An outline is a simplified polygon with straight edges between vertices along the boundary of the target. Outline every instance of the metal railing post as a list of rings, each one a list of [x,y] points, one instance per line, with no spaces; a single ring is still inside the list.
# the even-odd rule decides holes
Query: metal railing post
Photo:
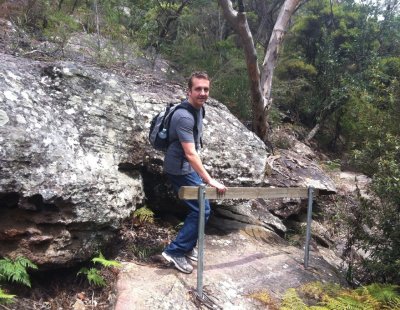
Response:
[[[313,187],[308,187],[308,199],[307,218],[306,238],[305,243],[305,247],[304,266],[306,270],[308,268],[309,256],[309,248],[311,236],[311,231],[312,213],[313,193]]]
[[[198,251],[197,274],[197,293],[200,298],[203,298],[203,268],[204,260],[203,262],[204,254],[204,241],[205,219],[205,197],[206,193],[205,188],[205,184],[201,184],[198,189],[198,194],[199,214],[198,237]]]

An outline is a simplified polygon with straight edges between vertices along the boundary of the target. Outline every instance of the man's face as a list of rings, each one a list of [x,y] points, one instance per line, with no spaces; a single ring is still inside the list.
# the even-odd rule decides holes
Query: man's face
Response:
[[[210,81],[206,79],[200,78],[193,78],[192,81],[192,87],[188,92],[188,100],[194,107],[198,109],[202,107],[208,98],[210,86]]]

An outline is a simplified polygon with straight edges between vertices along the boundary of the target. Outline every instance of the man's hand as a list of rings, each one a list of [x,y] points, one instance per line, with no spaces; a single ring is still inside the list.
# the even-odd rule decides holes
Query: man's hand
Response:
[[[191,142],[181,142],[182,147],[184,151],[186,157],[190,164],[193,168],[207,184],[211,186],[216,188],[219,195],[223,195],[226,191],[227,189],[223,184],[212,178],[209,174],[205,169],[197,152],[195,148],[195,144]]]
[[[208,184],[211,186],[216,188],[219,195],[220,193],[221,195],[225,193],[227,189],[223,184],[214,179],[211,179]]]

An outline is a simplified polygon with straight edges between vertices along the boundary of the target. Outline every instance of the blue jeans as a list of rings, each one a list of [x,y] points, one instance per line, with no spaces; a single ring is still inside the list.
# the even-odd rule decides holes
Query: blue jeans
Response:
[[[189,209],[189,213],[186,218],[183,226],[176,236],[175,240],[168,245],[165,249],[165,252],[174,256],[184,256],[185,253],[191,251],[196,246],[198,235],[199,207],[198,200],[183,200]],[[178,193],[180,186],[197,186],[203,183],[203,182],[197,173],[195,172],[185,175],[175,175],[167,174],[167,175],[173,186],[175,192]],[[205,220],[207,221],[210,215],[210,205],[208,200],[205,200]]]

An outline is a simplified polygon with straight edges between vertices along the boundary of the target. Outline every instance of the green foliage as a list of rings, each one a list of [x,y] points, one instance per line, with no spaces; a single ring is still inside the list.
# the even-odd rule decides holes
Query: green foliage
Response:
[[[46,23],[46,17],[48,6],[48,1],[42,0],[29,0],[25,1],[19,1],[15,3],[9,3],[9,7],[10,11],[4,13],[20,27],[27,30],[34,32],[43,28]],[[7,2],[13,2],[12,0]]]
[[[10,303],[12,303],[14,298],[17,295],[13,295],[5,293],[0,287],[0,304],[5,303],[5,304]]]
[[[397,13],[389,14],[387,8],[348,1],[333,5],[331,10],[329,1],[307,2],[300,12],[295,23],[288,36],[284,48],[284,53],[278,65],[273,92],[275,103],[289,112],[294,119],[305,124],[311,128],[318,123],[322,126],[315,139],[325,148],[342,153],[352,167],[372,177],[372,182],[370,195],[372,200],[361,200],[360,204],[349,209],[338,220],[342,221],[349,232],[348,247],[361,249],[368,256],[358,262],[349,257],[349,275],[350,281],[354,277],[364,282],[380,282],[399,283],[400,251],[400,221],[399,217],[400,195],[400,129],[397,122],[400,117],[400,73],[399,46],[400,20]],[[348,307],[357,307],[353,304],[358,302],[347,296],[342,300],[332,299],[331,303],[348,304]],[[308,74],[305,65],[312,65],[317,74]],[[326,167],[336,168],[334,164]]]
[[[400,304],[399,286],[390,285],[372,284],[368,286],[358,288],[353,290],[341,288],[339,285],[330,283],[310,282],[300,287],[297,291],[292,288],[287,290],[281,303],[280,310],[292,309],[333,310],[366,310],[389,309],[397,309]],[[298,291],[310,304],[318,303],[318,305],[308,306],[300,297]]]
[[[342,288],[337,284],[331,283],[324,283],[316,281],[317,282],[310,282],[303,285],[299,288],[299,291],[306,296],[306,297],[320,302],[321,301],[326,297],[324,296],[337,296]]]
[[[73,17],[61,11],[56,11],[51,13],[47,17],[47,27],[45,28],[43,33],[47,36],[49,40],[57,44],[64,54],[64,48],[68,40],[74,32],[80,29],[79,25]]]
[[[382,20],[376,17],[384,13],[386,8],[348,1],[331,5],[329,1],[307,2],[300,11],[293,26],[286,39],[283,54],[277,68],[274,86],[274,98],[277,105],[290,111],[294,118],[312,128],[317,122],[322,125],[317,137],[323,147],[336,151],[340,147],[343,151],[352,150],[363,143],[367,127],[373,124],[376,129],[384,122],[384,129],[393,130],[399,115],[398,100],[398,50],[387,48],[387,42],[383,42],[382,33],[397,38],[400,27],[399,20],[392,16],[386,15],[388,19]],[[378,110],[376,116],[373,110]]]
[[[146,207],[142,207],[134,211],[133,215],[141,224],[146,223],[154,223],[154,212],[149,208],[145,206]]]
[[[308,64],[302,60],[300,59],[289,59],[287,60],[282,62],[280,67],[279,68],[276,73],[280,79],[294,79],[302,77],[311,79],[315,77],[318,73],[316,69],[312,64]]]
[[[249,297],[257,300],[261,302],[268,307],[266,308],[272,310],[278,309],[275,301],[274,298],[272,298],[270,293],[267,291],[261,291],[259,292],[255,292],[247,296]]]
[[[400,217],[399,213],[400,199],[400,136],[387,133],[381,128],[370,126],[367,131],[371,134],[365,139],[364,145],[353,151],[353,164],[372,176],[371,189],[375,197],[371,200],[361,199],[358,207],[352,209],[348,217],[354,217],[354,214],[363,214],[358,216],[358,220],[349,224],[352,228],[357,241],[355,245],[370,254],[363,262],[363,275],[357,275],[368,281],[399,283],[400,279],[398,271],[400,266]]]
[[[340,171],[341,165],[341,161],[338,159],[334,159],[336,160],[330,160],[323,162],[323,166],[327,169],[333,171]]]
[[[20,256],[14,260],[6,258],[0,260],[0,281],[5,281],[19,283],[31,287],[31,284],[28,272],[27,271],[28,268],[33,269],[38,269],[38,267],[28,259],[24,257]]]
[[[363,287],[358,288],[355,290],[361,294],[368,294],[372,296],[379,304],[384,310],[384,307],[393,307],[389,309],[400,309],[400,295],[399,291],[400,287],[395,285],[389,285],[373,283],[373,284]]]
[[[132,245],[131,244],[130,249],[130,250],[135,257],[141,261],[145,261],[149,259],[152,256],[163,251],[164,245],[152,246]]]
[[[290,310],[294,309],[301,310],[307,310],[308,308],[307,306],[302,300],[297,293],[295,289],[291,288],[286,291],[286,292],[283,297],[283,299],[281,305],[279,309],[282,310]]]
[[[77,275],[81,274],[85,275],[90,285],[101,286],[106,286],[106,283],[102,275],[101,274],[100,270],[99,270],[95,268],[90,268],[90,269],[83,267],[85,268],[81,268],[77,274]]]
[[[121,267],[121,264],[118,262],[114,260],[109,260],[105,259],[105,258],[101,252],[100,252],[98,257],[93,258],[92,261],[94,263],[98,263],[105,267],[117,267],[117,268]]]
[[[106,283],[101,273],[101,270],[94,268],[89,268],[83,267],[78,271],[77,276],[80,275],[85,275],[90,285],[101,286],[106,286]],[[122,265],[118,262],[113,260],[108,260],[103,256],[101,252],[100,252],[98,256],[92,259],[93,264],[98,263],[104,267],[107,268],[113,268],[111,267],[120,268],[121,266]]]

